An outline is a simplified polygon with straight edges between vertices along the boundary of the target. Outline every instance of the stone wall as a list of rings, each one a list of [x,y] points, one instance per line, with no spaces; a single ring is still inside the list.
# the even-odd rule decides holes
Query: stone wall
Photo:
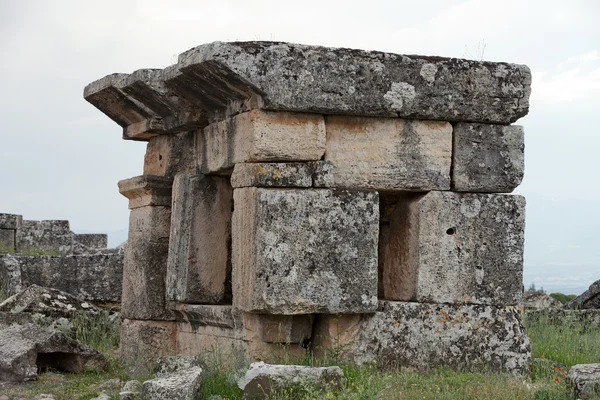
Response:
[[[0,246],[0,285],[5,294],[12,295],[32,284],[61,290],[89,301],[108,302],[119,302],[121,298],[123,259],[123,252],[116,249],[107,249],[107,234],[76,234],[70,231],[69,221],[60,220],[31,221],[23,219],[21,215],[0,214]]]
[[[193,48],[179,56],[178,63],[163,70],[138,70],[131,74],[112,74],[85,87],[84,97],[122,127],[124,140],[148,141],[142,176],[119,182],[120,192],[129,199],[130,227],[124,267],[122,357],[131,360],[144,352],[158,354],[201,354],[213,348],[232,357],[270,361],[281,355],[281,344],[294,355],[340,350],[352,362],[425,369],[444,365],[460,370],[492,369],[526,374],[530,356],[529,341],[521,323],[521,308],[525,198],[508,194],[522,182],[524,166],[524,140],[522,126],[509,125],[528,113],[531,75],[527,66],[267,42],[225,43],[218,42]]]

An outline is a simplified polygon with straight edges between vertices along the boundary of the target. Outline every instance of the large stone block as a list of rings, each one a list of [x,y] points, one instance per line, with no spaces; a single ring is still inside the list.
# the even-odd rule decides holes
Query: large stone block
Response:
[[[197,158],[195,142],[195,132],[190,131],[177,134],[167,135],[162,135],[151,138],[148,143],[144,160],[144,167],[143,171],[144,175],[152,175],[173,177],[178,173],[185,172],[193,174],[196,170],[197,164]]]
[[[228,178],[214,176],[180,174],[175,177],[173,188],[173,201],[167,273],[167,295],[170,300],[192,303],[216,304],[231,301],[231,225],[233,194]]]
[[[18,229],[21,227],[22,220],[22,216],[20,215],[0,213],[0,229],[9,229],[13,230]]]
[[[452,150],[452,126],[447,122],[433,121],[406,120],[395,118],[379,118],[336,116],[327,116],[326,120],[327,140],[326,145],[325,162],[316,163],[315,186],[328,187],[369,188],[383,190],[450,190],[450,174]]]
[[[9,252],[14,252],[16,249],[16,230],[10,229],[0,229],[0,253]]]
[[[69,221],[63,220],[49,220],[37,221],[23,220],[17,245],[19,251],[36,251],[54,252],[67,254],[72,252],[74,234],[70,231]]]
[[[303,187],[307,188],[312,186],[312,182],[313,166],[305,163],[240,163],[235,165],[231,179],[231,184],[233,188],[251,187]]]
[[[515,306],[501,307],[478,305],[429,304],[422,303],[381,301],[378,311],[374,314],[336,316],[332,315],[320,315],[316,322],[314,346],[323,354],[331,350],[353,364],[375,364],[383,368],[409,367],[424,371],[439,367],[448,367],[461,371],[478,371],[486,370],[507,372],[517,374],[528,374],[528,366],[531,359],[529,339],[522,324],[520,308]]]
[[[206,173],[229,173],[235,164],[247,162],[263,162],[276,161],[280,162],[295,161],[312,161],[319,160],[325,152],[325,126],[323,116],[313,114],[268,112],[253,110],[212,124],[206,127],[199,137],[198,150],[201,172]]]
[[[154,362],[160,357],[172,355],[176,354],[177,326],[176,322],[172,321],[154,321],[136,320],[124,319],[121,326],[120,344],[119,353],[121,361],[129,365],[139,371],[151,371],[154,366]]]
[[[377,250],[379,214],[378,195],[375,191],[358,191],[322,189],[279,189],[246,188],[234,190],[233,243],[233,305],[248,312],[280,314],[343,313],[373,312],[377,305]]]
[[[130,214],[128,242],[126,247],[123,272],[122,313],[125,318],[141,320],[151,319],[162,320],[173,318],[171,312],[166,309],[166,289],[165,284],[167,265],[171,212],[169,207],[150,206],[133,209]]]
[[[73,241],[73,252],[77,254],[78,253],[88,253],[95,252],[99,250],[107,249],[107,234],[75,234]]]
[[[525,212],[525,199],[521,196],[490,194],[463,194],[451,192],[430,192],[426,195],[408,194],[399,200],[391,216],[388,236],[382,244],[384,292],[385,299],[439,303],[463,303],[509,305],[519,304],[522,296],[522,279]]]
[[[247,331],[246,335],[251,336],[257,341],[269,343],[304,343],[311,339],[312,331],[313,315],[280,315],[244,313],[243,320],[244,329]]]
[[[124,196],[129,199],[129,208],[132,209],[149,206],[160,206],[171,207],[171,194],[173,181],[173,177],[167,177],[151,175],[143,175],[128,179],[118,181],[119,192]]]
[[[453,144],[453,153],[452,190],[462,192],[511,192],[521,183],[524,173],[524,135],[522,126],[513,126],[466,123],[457,123],[454,127]]]

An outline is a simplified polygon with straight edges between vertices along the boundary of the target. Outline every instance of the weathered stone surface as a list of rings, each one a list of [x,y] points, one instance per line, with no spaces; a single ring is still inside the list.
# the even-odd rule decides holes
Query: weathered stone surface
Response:
[[[0,355],[0,381],[23,382],[36,379],[38,369],[53,368],[75,373],[93,369],[105,369],[106,361],[101,354],[84,344],[72,339],[60,332],[47,330],[33,324],[13,325],[0,330]]]
[[[110,254],[75,255],[57,256],[31,256],[9,255],[0,257],[0,280],[6,292],[11,295],[20,291],[22,287],[33,285],[55,288],[89,301],[110,302],[118,302],[121,298],[121,293],[123,270],[123,254],[117,252]]]
[[[312,315],[281,315],[259,314],[244,313],[243,320],[244,329],[251,331],[250,335],[258,335],[260,341],[268,343],[304,343],[310,339],[312,334],[312,324],[314,319]]]
[[[152,175],[173,177],[178,173],[185,172],[193,174],[196,170],[197,165],[197,156],[195,150],[195,144],[196,140],[193,131],[176,134],[157,136],[149,140],[144,160],[144,167],[143,171],[144,175]]]
[[[21,229],[22,217],[21,215],[12,214],[0,213],[0,229],[7,229],[12,230]]]
[[[252,187],[302,187],[307,188],[312,186],[312,167],[307,164],[301,163],[239,163],[236,164],[231,177],[231,184],[233,188]]]
[[[459,123],[454,126],[452,162],[452,190],[460,192],[512,192],[522,181],[524,173],[524,135],[522,126],[513,126],[465,123]]]
[[[74,234],[73,251],[76,254],[88,253],[92,253],[98,250],[105,249],[107,248],[107,234]]]
[[[312,367],[296,365],[280,365],[266,364],[263,362],[257,362],[251,364],[249,369],[243,378],[238,381],[238,387],[244,391],[244,397],[254,399],[263,399],[270,398],[272,392],[284,390],[295,385],[303,384],[316,385],[320,387],[340,388],[345,379],[342,371],[338,366],[330,367]]]
[[[427,304],[423,303],[381,301],[377,313],[358,316],[321,315],[316,322],[314,348],[336,349],[340,356],[355,364],[375,363],[384,368],[411,367],[421,371],[443,366],[462,371],[479,371],[488,369],[492,371],[503,371],[518,374],[527,374],[530,360],[530,343],[521,321],[520,308],[515,306],[501,307],[477,305]]]
[[[170,304],[171,308],[175,313],[177,321],[190,323],[193,326],[202,325],[215,326],[234,329],[235,323],[231,305],[215,305],[193,304]]]
[[[134,320],[126,319],[122,322],[119,355],[121,360],[127,364],[131,370],[150,372],[155,361],[161,357],[176,354],[177,324],[172,321],[156,321]]]
[[[529,68],[521,65],[432,57],[399,55],[388,53],[272,42],[240,42],[228,43],[216,42],[194,48],[179,56],[179,70],[191,76],[200,76],[216,63],[229,74],[234,73],[262,94],[265,109],[334,114],[369,115],[387,115],[423,119],[509,123],[527,114],[531,80]]]
[[[367,312],[374,311],[377,305],[377,249],[379,214],[378,196],[376,192],[321,189],[279,189],[246,188],[234,190],[233,241],[233,306],[249,312],[281,314],[291,314]]]
[[[562,304],[557,300],[553,298],[547,294],[543,292],[525,292],[523,295],[523,299],[522,303],[526,309],[541,310],[546,310],[552,308],[562,308]]]
[[[163,376],[171,374],[181,370],[183,370],[195,367],[203,367],[203,362],[199,356],[183,356],[178,355],[174,356],[168,356],[162,357],[157,361],[154,369],[154,373],[158,376]]]
[[[180,174],[174,179],[172,216],[166,279],[167,279],[167,299],[189,303],[202,303],[215,304],[231,301],[231,224],[233,193],[228,178],[213,176]]]
[[[32,285],[22,291],[10,297],[0,304],[0,311],[7,311],[15,313],[24,312],[37,313],[54,317],[63,317],[70,318],[78,311],[84,311],[93,314],[98,314],[102,311],[97,307],[83,300],[77,298],[65,292],[55,289]]]
[[[317,163],[315,178],[315,187],[326,187],[370,188],[384,190],[450,190],[450,172],[452,152],[452,127],[448,122],[432,121],[405,120],[396,118],[379,118],[336,116],[326,116],[327,136],[325,162]]]
[[[324,154],[326,137],[324,120],[322,115],[295,113],[277,113],[254,110],[208,125],[199,137],[198,152],[200,159],[200,168],[202,173],[228,173],[237,163],[256,162],[267,162],[310,161],[319,160]]]
[[[173,318],[171,312],[166,309],[166,290],[165,286],[171,216],[171,207],[151,206],[132,209],[130,214],[128,244],[125,250],[123,277],[122,301],[121,308],[124,318],[133,319],[165,320]]]
[[[142,398],[149,400],[162,400],[166,399],[179,400],[192,400],[197,398],[201,385],[203,369],[197,366],[186,369],[183,369],[171,374],[166,375],[150,380],[144,382],[142,386]]]
[[[522,196],[491,194],[464,194],[432,191],[425,195],[409,194],[401,199],[393,212],[387,241],[383,244],[383,267],[384,295],[386,299],[393,300],[439,303],[461,303],[511,305],[520,304],[522,295],[523,245],[524,240],[525,200]]]
[[[0,329],[14,324],[22,325],[30,323],[34,323],[34,319],[31,313],[27,312],[18,312],[4,311],[0,311]]]
[[[566,383],[576,397],[583,399],[596,399],[600,394],[600,364],[579,364],[572,367],[569,371],[566,377]]]
[[[600,279],[591,285],[586,291],[574,299],[570,301],[566,304],[564,306],[565,309],[600,309]]]
[[[600,309],[592,309],[576,310],[557,308],[549,308],[551,309],[533,310],[526,310],[525,316],[530,323],[535,323],[552,324],[560,326],[574,326],[584,332],[590,329],[597,330],[600,326]]]
[[[173,177],[167,177],[151,175],[140,176],[120,181],[118,184],[120,193],[124,196],[129,199],[129,208],[132,209],[148,206],[162,206],[171,207],[171,194],[173,181]]]
[[[119,393],[119,400],[134,400],[138,399],[142,389],[142,383],[136,380],[127,381]]]
[[[7,252],[14,252],[16,249],[16,230],[10,229],[0,229],[0,254]]]
[[[46,220],[40,221],[22,220],[22,228],[17,246],[20,251],[50,251],[64,253],[64,254],[71,253],[73,245],[73,238],[74,234],[70,231],[69,221],[63,220]]]

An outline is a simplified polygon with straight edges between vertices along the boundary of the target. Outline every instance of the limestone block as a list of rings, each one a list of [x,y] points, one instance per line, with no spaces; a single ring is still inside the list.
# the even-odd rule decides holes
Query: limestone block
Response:
[[[203,372],[202,368],[198,366],[183,369],[173,373],[159,376],[155,378],[144,382],[142,386],[142,398],[148,400],[162,400],[166,399],[175,400],[192,400],[197,399],[201,386]]]
[[[195,173],[197,160],[196,153],[194,132],[190,131],[177,134],[156,136],[149,140],[144,160],[144,175],[152,175],[172,177],[181,172]]]
[[[17,245],[19,251],[47,251],[67,254],[72,251],[74,234],[70,230],[69,221],[63,220],[49,220],[37,221],[23,220],[22,227],[19,237],[19,242]]]
[[[22,220],[22,216],[20,215],[0,213],[0,229],[19,229],[21,226]]]
[[[259,314],[244,313],[243,320],[244,327],[247,331],[246,335],[253,337],[258,341],[270,343],[304,343],[311,338],[312,328],[313,316],[309,315],[281,315]]]
[[[528,367],[531,360],[529,339],[521,322],[520,308],[515,306],[501,307],[481,305],[460,305],[381,301],[377,313],[358,316],[321,316],[316,322],[314,346],[325,351],[329,349],[336,351],[342,359],[355,364],[367,364],[374,363],[383,368],[409,367],[424,371],[439,367],[447,367],[461,371],[477,371],[486,370],[507,372],[515,374],[529,374]],[[342,324],[342,329],[336,328],[339,320]]]
[[[124,196],[129,199],[129,208],[132,209],[148,206],[160,206],[171,207],[171,196],[173,177],[167,177],[151,175],[140,176],[120,181],[118,184],[120,193]]]
[[[466,194],[432,191],[425,195],[413,194],[404,197],[393,212],[387,242],[383,243],[383,265],[384,295],[386,299],[438,303],[462,303],[508,305],[519,304],[522,296],[523,248],[524,241],[525,199],[521,196],[490,194]]]
[[[566,377],[566,383],[571,392],[576,398],[587,399],[596,399],[599,394],[600,396],[600,363],[595,364],[577,364],[570,369]]]
[[[172,315],[166,308],[166,291],[165,284],[167,265],[171,211],[169,207],[149,206],[148,207],[134,208],[130,215],[128,243],[125,250],[123,277],[122,303],[121,308],[124,318],[143,320],[148,319],[160,320],[171,319]]]
[[[94,252],[98,250],[107,248],[107,234],[74,234],[73,243],[73,252],[77,254]]]
[[[33,285],[58,289],[76,296],[79,284],[78,275],[78,264],[72,260],[72,256],[17,256],[21,271],[21,284],[23,288]]]
[[[221,94],[236,88],[240,91],[250,88],[263,97],[263,108],[271,110],[356,115],[374,115],[421,119],[488,122],[507,124],[527,114],[532,72],[525,65],[412,55],[402,55],[372,51],[270,42],[239,42],[231,43],[215,42],[190,49],[180,55],[177,68],[195,82],[202,97]]]
[[[190,323],[192,325],[206,325],[232,329],[236,326],[236,322],[234,316],[231,305],[216,305],[194,304],[188,304],[170,303],[170,309],[174,311],[177,321]],[[241,324],[238,320],[237,325]]]
[[[589,288],[579,296],[565,304],[564,309],[600,309],[600,280],[597,280],[589,286]]]
[[[75,295],[87,300],[99,302],[121,302],[121,294],[123,282],[123,271],[124,257],[123,253],[115,253],[111,254],[100,254],[73,256],[70,259],[75,263],[77,271],[77,283]]]
[[[453,155],[452,190],[460,192],[511,192],[521,183],[524,173],[524,135],[522,126],[512,126],[468,123],[457,123],[454,127],[453,139],[454,147]]]
[[[201,172],[206,173],[217,173],[229,171],[238,163],[251,162],[267,162],[310,161],[319,160],[325,152],[325,126],[323,116],[312,114],[267,112],[254,110],[208,125],[199,137],[198,150]]]
[[[450,172],[452,152],[452,127],[448,122],[434,121],[406,120],[395,118],[379,118],[336,116],[326,116],[327,136],[325,162],[318,163],[315,175],[315,187],[326,187],[368,188],[382,190],[450,190]]]
[[[121,360],[140,371],[146,370],[147,371],[151,370],[156,360],[161,357],[176,354],[177,324],[171,321],[152,321],[124,319],[121,328],[121,334],[119,354]]]
[[[167,299],[189,303],[197,303],[214,304],[231,301],[231,225],[233,194],[228,178],[213,176],[180,174],[175,177],[173,188],[173,201],[167,273]]]
[[[20,257],[9,254],[0,254],[0,290],[3,290],[5,294],[10,295],[16,294],[18,292],[22,289],[21,268]]]
[[[15,244],[15,240],[16,230],[10,229],[0,229],[0,253],[7,252],[14,252],[16,249]]]
[[[233,306],[249,312],[277,314],[346,313],[371,312],[377,307],[377,250],[379,215],[378,194],[373,191],[352,191],[337,189],[284,189],[244,188],[234,190],[233,239]]]
[[[235,165],[231,179],[232,188],[253,187],[303,187],[307,188],[312,186],[312,167],[304,163],[240,163]]]

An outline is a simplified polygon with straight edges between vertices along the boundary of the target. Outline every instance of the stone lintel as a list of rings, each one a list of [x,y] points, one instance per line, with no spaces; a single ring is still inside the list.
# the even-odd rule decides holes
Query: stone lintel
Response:
[[[129,208],[132,209],[148,206],[162,206],[171,207],[171,197],[173,178],[153,175],[144,175],[120,181],[118,184],[120,193],[129,199]]]

